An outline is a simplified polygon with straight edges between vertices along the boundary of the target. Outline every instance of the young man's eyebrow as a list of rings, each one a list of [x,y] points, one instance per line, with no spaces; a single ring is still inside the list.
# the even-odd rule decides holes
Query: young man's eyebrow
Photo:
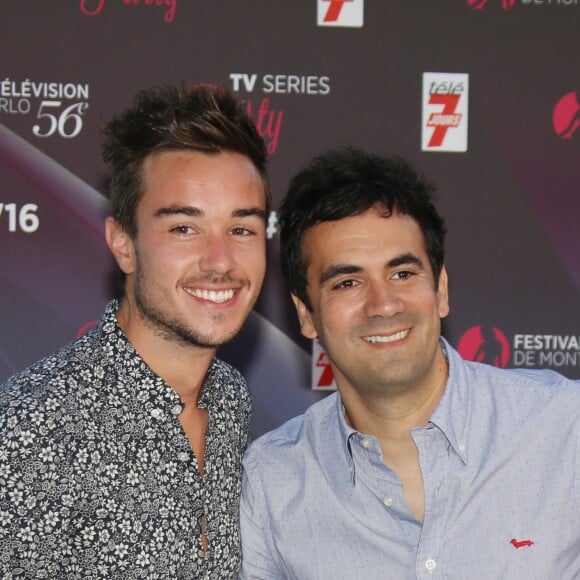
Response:
[[[194,206],[169,206],[159,208],[152,214],[156,217],[176,215],[182,215],[190,217],[199,217],[204,215],[204,213],[201,209]],[[263,220],[266,220],[266,212],[262,209],[258,207],[251,207],[249,208],[242,208],[232,211],[231,217],[240,218],[256,216]]]
[[[157,217],[169,215],[184,215],[190,217],[195,217],[203,215],[203,212],[199,208],[192,206],[171,206],[167,207],[163,207],[159,208],[155,211],[153,215]]]

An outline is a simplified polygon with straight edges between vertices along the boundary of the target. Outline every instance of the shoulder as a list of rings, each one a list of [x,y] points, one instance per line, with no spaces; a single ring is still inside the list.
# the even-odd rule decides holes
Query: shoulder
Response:
[[[543,369],[501,369],[490,365],[461,360],[452,362],[453,385],[467,400],[471,400],[472,411],[479,416],[489,416],[495,422],[505,421],[507,425],[524,427],[537,421],[538,424],[547,425],[556,432],[580,429],[577,418],[580,413],[580,382],[569,379],[553,370]]]
[[[527,408],[531,411],[538,409],[543,413],[550,413],[559,422],[569,420],[578,427],[580,423],[577,418],[580,413],[580,382],[571,380],[552,370],[511,369],[497,370],[493,376],[501,377],[501,387],[500,392],[503,397],[509,396],[514,405],[519,407],[524,413]]]
[[[215,358],[208,372],[208,378],[215,387],[216,392],[221,402],[226,404],[231,407],[240,408],[244,408],[250,406],[250,395],[246,381],[242,374],[235,368],[225,361]]]
[[[92,337],[86,335],[11,377],[0,388],[0,438],[6,445],[9,439],[25,435],[36,442],[50,440],[56,443],[65,432],[69,432],[73,424],[78,428],[79,416],[92,417],[93,393],[101,392],[102,382],[106,380],[105,365],[98,361],[99,356],[94,346]]]
[[[580,394],[580,381],[574,381],[553,370],[545,369],[535,369],[515,368],[503,369],[487,364],[464,360],[458,352],[446,342],[446,350],[448,354],[450,366],[450,380],[459,384],[472,385],[475,390],[490,391],[497,393],[503,393],[517,397],[524,393],[535,394],[546,397],[559,396],[577,398]]]
[[[244,459],[245,464],[249,467],[266,462],[285,464],[290,463],[294,460],[302,460],[308,449],[315,447],[323,441],[328,430],[329,425],[336,416],[337,393],[333,393],[308,408],[305,413],[289,420],[277,428],[263,435],[251,443]]]
[[[64,395],[74,389],[76,385],[76,380],[81,370],[87,364],[83,356],[91,352],[92,347],[86,337],[63,347],[55,353],[47,356],[9,378],[0,388],[0,409],[20,407],[24,410],[28,407],[43,406],[50,398],[62,399]]]
[[[517,368],[501,369],[490,365],[467,361],[463,361],[465,371],[471,374],[477,384],[494,390],[500,393],[509,393],[516,397],[522,394],[536,395],[545,398],[562,397],[580,401],[580,381],[574,381],[553,370],[545,369],[525,369]]]

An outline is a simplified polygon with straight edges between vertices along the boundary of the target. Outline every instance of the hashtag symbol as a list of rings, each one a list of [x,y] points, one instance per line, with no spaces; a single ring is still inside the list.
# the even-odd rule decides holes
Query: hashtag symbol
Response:
[[[278,219],[276,211],[272,211],[269,216],[268,221],[266,232],[267,239],[272,239],[278,232]]]
[[[338,21],[344,2],[351,2],[355,0],[323,0],[326,1],[330,1],[330,4],[326,13],[323,19],[323,22],[334,22]]]

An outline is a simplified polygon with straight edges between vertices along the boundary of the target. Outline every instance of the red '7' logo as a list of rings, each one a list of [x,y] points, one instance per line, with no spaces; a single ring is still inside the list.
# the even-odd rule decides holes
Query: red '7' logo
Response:
[[[326,352],[321,352],[316,362],[316,366],[320,367],[324,367],[322,372],[319,378],[317,386],[320,387],[330,387],[334,379],[333,373]]]
[[[347,2],[352,2],[355,0],[323,0],[331,2],[323,19],[323,22],[336,22],[338,19],[344,3]]]
[[[437,147],[441,145],[449,128],[457,125],[462,115],[454,114],[461,95],[457,94],[430,94],[429,104],[439,105],[443,105],[443,108],[439,114],[431,114],[427,124],[436,128],[434,130],[427,147]]]

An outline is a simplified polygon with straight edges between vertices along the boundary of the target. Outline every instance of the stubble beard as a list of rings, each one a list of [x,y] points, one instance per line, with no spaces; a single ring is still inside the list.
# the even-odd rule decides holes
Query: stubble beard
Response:
[[[212,338],[209,334],[198,331],[181,318],[171,316],[156,304],[146,289],[144,270],[137,256],[134,291],[134,299],[139,314],[147,326],[153,331],[155,335],[165,340],[177,343],[183,346],[208,349],[215,349],[231,341],[239,332],[247,317],[241,322],[239,326],[228,334],[217,338]],[[218,325],[225,320],[224,314],[210,314],[211,319]]]

